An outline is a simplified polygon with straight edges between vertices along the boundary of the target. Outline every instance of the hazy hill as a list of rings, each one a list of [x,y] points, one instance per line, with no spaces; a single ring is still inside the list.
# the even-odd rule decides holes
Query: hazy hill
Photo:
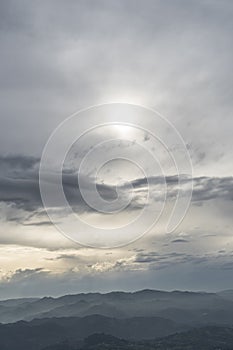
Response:
[[[167,318],[177,322],[186,323],[192,326],[196,326],[210,324],[233,325],[233,297],[230,292],[212,293],[207,293],[179,292],[181,291],[168,292],[152,290],[146,290],[132,293],[114,292],[105,294],[95,293],[68,295],[57,298],[47,297],[39,299],[21,299],[13,301],[4,301],[0,302],[0,322],[5,323],[14,322],[20,320],[31,320],[35,318],[74,317],[84,317],[90,315],[96,314],[118,318],[147,317],[158,317]]]
[[[219,296],[229,300],[233,301],[233,290],[224,290],[226,291],[222,291],[216,294],[220,295]]]

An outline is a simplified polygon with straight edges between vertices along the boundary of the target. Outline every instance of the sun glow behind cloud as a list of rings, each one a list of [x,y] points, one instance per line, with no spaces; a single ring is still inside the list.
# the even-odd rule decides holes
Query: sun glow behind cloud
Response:
[[[216,276],[212,277],[210,271],[218,273],[222,282],[221,288],[232,288],[232,175],[233,171],[232,152],[232,81],[231,77],[232,55],[232,1],[151,1],[146,3],[137,1],[133,12],[130,2],[118,1],[117,5],[105,0],[96,6],[90,6],[89,2],[74,2],[68,7],[65,1],[27,4],[27,13],[20,2],[0,2],[0,14],[3,18],[0,37],[2,52],[1,64],[2,120],[0,143],[0,253],[1,276],[8,276],[6,289],[0,289],[2,296],[39,293],[66,293],[74,278],[86,273],[85,280],[91,275],[89,287],[96,291],[100,286],[100,274],[92,280],[96,271],[112,271],[107,279],[122,279],[121,283],[116,282],[114,286],[118,289],[126,287],[130,289],[147,287],[164,288],[205,288],[213,285],[218,289]],[[135,245],[117,250],[102,252],[95,249],[87,250],[63,237],[49,222],[48,218],[42,210],[39,198],[37,165],[44,145],[51,131],[69,114],[92,105],[117,102],[153,107],[172,121],[184,138],[191,154],[196,178],[192,205],[184,221],[173,235],[165,235],[162,223]],[[112,126],[112,130],[106,128],[103,136],[97,129],[92,143],[84,139],[82,147],[77,147],[74,161],[79,165],[84,149],[87,153],[96,140],[107,134],[131,140],[130,152],[134,152],[133,140],[141,141],[145,138],[147,147],[161,155],[161,150],[153,145],[152,139],[127,126]],[[123,161],[116,162],[100,168],[98,182],[111,188],[121,182],[122,178],[131,181],[144,178],[142,174]],[[87,211],[78,203],[78,210],[100,225],[101,217]],[[56,285],[55,279],[49,282],[51,274],[65,273],[63,285]],[[144,188],[140,185],[136,190],[138,196],[135,204],[139,207],[144,198]],[[135,285],[129,276],[132,269],[138,270],[143,269],[143,274],[137,276]],[[164,151],[163,166],[173,175],[173,164],[165,164],[166,155]],[[72,291],[78,291],[83,288],[80,280],[75,280]],[[76,190],[67,174],[67,190]],[[51,273],[39,276],[41,268]],[[172,196],[174,189],[171,182],[169,190]],[[101,280],[102,286],[107,286],[107,280]],[[142,278],[147,275],[147,284]],[[106,224],[111,225],[110,219]]]

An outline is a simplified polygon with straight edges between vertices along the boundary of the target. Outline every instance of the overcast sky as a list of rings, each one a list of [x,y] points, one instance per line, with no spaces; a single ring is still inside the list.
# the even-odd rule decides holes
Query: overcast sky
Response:
[[[131,290],[147,288],[166,289],[218,290],[232,288],[233,260],[232,214],[233,206],[233,117],[233,82],[232,73],[233,51],[232,39],[233,27],[233,2],[229,0],[136,0],[118,1],[64,0],[34,1],[1,0],[0,5],[0,93],[1,115],[0,148],[0,298],[41,295],[56,295],[87,291]],[[63,236],[50,221],[43,208],[39,188],[39,164],[46,141],[57,126],[73,113],[94,105],[113,102],[141,105],[157,110],[168,119],[181,134],[192,159],[193,169],[193,196],[189,210],[182,223],[171,233],[166,233],[165,224],[172,207],[177,189],[176,173],[167,160],[166,153],[145,133],[114,128],[97,130],[76,144],[68,155],[63,181],[64,189],[70,204],[85,219],[97,225],[115,225],[133,218],[144,205],[147,190],[143,174],[122,160],[108,165],[98,175],[98,190],[104,198],[112,200],[116,197],[115,185],[121,180],[120,190],[123,196],[129,193],[129,186],[133,186],[135,195],[129,207],[109,220],[106,214],[97,214],[83,202],[72,167],[74,162],[79,165],[85,153],[107,137],[129,138],[132,144],[118,143],[117,149],[127,149],[128,155],[146,160],[135,147],[135,139],[148,149],[155,150],[165,169],[169,201],[158,225],[136,242],[116,249],[98,249],[84,247]],[[149,168],[148,178],[152,185],[152,202],[160,203],[159,189],[162,185],[159,171]],[[84,184],[90,189],[93,181],[90,168]],[[78,128],[83,128],[87,120],[81,114]],[[57,220],[63,216],[62,208],[56,205]],[[187,191],[190,179],[183,181],[183,192]],[[107,153],[113,156],[118,153],[109,146]],[[101,159],[101,148],[92,160]],[[163,136],[172,140],[168,129]],[[153,134],[153,125],[147,124]],[[154,206],[151,215],[157,210]]]

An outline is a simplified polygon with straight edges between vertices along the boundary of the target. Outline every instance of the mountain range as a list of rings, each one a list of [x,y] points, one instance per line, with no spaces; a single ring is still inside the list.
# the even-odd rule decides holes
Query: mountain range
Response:
[[[169,319],[175,322],[184,323],[192,326],[211,323],[218,324],[233,324],[233,291],[226,291],[218,293],[194,292],[187,292],[177,291],[169,292],[153,290],[144,290],[136,292],[113,292],[105,294],[97,293],[92,293],[71,295],[67,295],[56,298],[50,297],[22,299],[16,299],[0,301],[0,323],[6,323],[15,322],[21,320],[30,321],[36,318],[83,317],[93,315],[100,315],[108,317],[120,318],[145,317],[159,317]]]
[[[163,342],[171,341],[169,347],[174,339],[193,339],[192,332],[207,332],[209,328],[211,334],[215,328],[222,334],[226,331],[230,340],[233,335],[233,291],[225,291],[217,293],[175,291],[171,292],[152,290],[144,290],[136,292],[113,292],[104,294],[94,293],[67,295],[55,298],[51,297],[15,299],[0,301],[0,350],[31,350],[58,349],[86,349],[93,334],[98,334],[93,338],[98,340],[101,336],[115,341],[120,349],[118,342],[127,349],[131,346],[131,349],[164,349],[163,344],[158,348],[159,339],[163,338]],[[101,347],[105,349],[115,349],[112,344],[111,347]],[[190,346],[184,349],[192,349]],[[151,348],[147,346],[158,346]],[[106,338],[103,339],[106,345]],[[86,343],[83,339],[88,339]],[[179,349],[183,349],[180,344]]]

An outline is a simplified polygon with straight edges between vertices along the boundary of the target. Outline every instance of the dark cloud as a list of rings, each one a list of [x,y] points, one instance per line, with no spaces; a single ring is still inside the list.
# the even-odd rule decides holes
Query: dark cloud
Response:
[[[189,265],[216,266],[221,269],[225,268],[226,260],[228,261],[230,257],[229,253],[225,253],[217,263],[218,255],[213,254],[213,255],[206,254],[202,255],[183,253],[171,252],[167,253],[165,252],[161,253],[153,252],[146,252],[144,253],[139,253],[136,257],[134,262],[137,264],[146,264],[149,270],[154,270],[152,269],[158,270],[166,268],[172,266],[172,265],[181,266],[184,264]]]
[[[204,177],[200,177],[202,178],[198,178],[194,179],[193,201],[202,201],[214,199],[221,198],[232,201],[233,199],[233,177],[224,177],[220,178],[214,177],[215,178]]]
[[[1,156],[0,154],[0,167],[2,173],[3,169],[8,170],[9,170],[11,175],[14,173],[12,172],[17,170],[17,169],[26,171],[35,168],[35,166],[39,164],[40,160],[41,159],[30,156],[14,155]]]
[[[11,204],[14,209],[22,209],[28,212],[36,213],[43,208],[40,193],[38,179],[39,159],[25,156],[16,156],[12,155],[10,156],[0,157],[0,201]],[[193,202],[201,203],[204,201],[219,199],[233,201],[233,177],[214,178],[206,177],[193,178],[194,185],[192,199]],[[68,201],[73,208],[83,212],[93,211],[84,201],[79,190],[77,175],[66,171],[63,175],[63,189]],[[139,178],[130,183],[136,192],[133,200],[127,210],[136,210],[144,207],[145,193],[139,191],[147,187],[148,179],[144,178]],[[117,198],[117,194],[115,186],[103,183],[96,183],[99,195],[106,200],[113,201]],[[168,188],[168,198],[175,198],[178,190],[178,176],[169,176],[165,178]],[[148,180],[155,189],[160,186],[163,180],[161,177],[154,176]],[[181,189],[192,180],[184,176],[180,180],[180,187]],[[90,177],[85,178],[86,189],[88,190],[90,183],[96,180]],[[118,190],[122,191],[122,194],[126,193],[129,183],[121,185]],[[44,225],[48,224],[47,220],[43,220],[42,224],[34,221],[34,225]],[[33,222],[25,222],[25,225],[33,225]],[[11,217],[12,222],[15,217]],[[17,221],[17,215],[14,220]]]
[[[173,243],[187,243],[190,241],[183,239],[176,239],[171,241]]]

